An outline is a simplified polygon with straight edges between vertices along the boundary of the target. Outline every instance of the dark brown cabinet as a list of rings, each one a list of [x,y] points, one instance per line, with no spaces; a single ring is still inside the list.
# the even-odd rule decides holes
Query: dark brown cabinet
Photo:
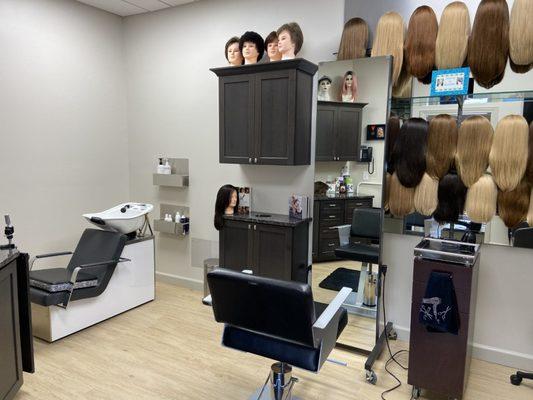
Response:
[[[278,279],[305,281],[308,264],[308,253],[309,233],[308,222],[303,222],[294,226],[282,226],[265,223],[234,220],[225,220],[224,225],[220,232],[219,262],[221,267],[241,271],[245,269],[251,269],[256,275]]]
[[[323,101],[319,101],[317,111],[316,146],[316,153],[315,157],[316,161],[357,161],[359,157],[362,127],[362,111],[366,103],[350,103]]]
[[[271,63],[210,69],[219,77],[219,97],[220,163],[279,165],[310,165],[310,153],[312,118],[313,78],[318,66],[302,59],[296,59]]]

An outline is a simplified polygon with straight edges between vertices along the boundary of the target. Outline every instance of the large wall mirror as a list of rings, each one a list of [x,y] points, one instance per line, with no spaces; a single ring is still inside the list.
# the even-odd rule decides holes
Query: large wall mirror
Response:
[[[337,343],[349,348],[371,351],[376,342],[378,301],[376,289],[378,285],[378,266],[381,255],[382,229],[382,196],[384,180],[385,131],[389,108],[391,61],[390,56],[320,63],[318,72],[315,171],[315,194],[313,226],[313,291],[316,301],[329,303],[343,286],[351,287],[353,291],[343,306],[349,311],[348,324]],[[351,252],[338,252],[347,243],[355,245]]]

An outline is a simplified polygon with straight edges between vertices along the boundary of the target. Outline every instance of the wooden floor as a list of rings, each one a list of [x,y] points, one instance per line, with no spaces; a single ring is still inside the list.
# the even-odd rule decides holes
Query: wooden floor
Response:
[[[221,347],[221,326],[214,322],[211,309],[201,304],[202,293],[166,284],[157,284],[157,300],[52,344],[48,344],[39,340],[35,341],[36,374],[32,375],[25,374],[25,383],[15,400],[58,400],[89,399],[93,400],[144,399],[191,399],[195,400],[246,399],[266,378],[271,361],[252,355]],[[348,363],[347,368],[327,362],[318,375],[296,369],[294,374],[301,379],[295,388],[295,395],[311,400],[380,399],[380,392],[394,385],[393,380],[383,372],[383,361],[376,363],[378,382],[375,387],[365,382],[363,357],[335,349],[330,357]],[[528,383],[516,388],[508,383],[510,368],[474,360],[465,400],[531,400],[533,396],[533,385]],[[406,373],[394,367],[404,384],[399,391],[389,394],[386,399],[410,399],[410,389],[406,384]],[[405,347],[406,343],[394,343],[394,348]]]

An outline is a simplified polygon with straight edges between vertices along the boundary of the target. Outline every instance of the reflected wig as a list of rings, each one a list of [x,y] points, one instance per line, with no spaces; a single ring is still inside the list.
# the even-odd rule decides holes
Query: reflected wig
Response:
[[[381,16],[378,22],[371,54],[372,57],[391,55],[393,56],[393,65],[392,82],[394,86],[397,82],[402,68],[403,61],[405,28],[403,19],[400,14],[393,12],[388,12]]]
[[[509,53],[509,12],[506,0],[482,0],[477,10],[474,21],[468,48],[468,63],[474,78],[479,85],[488,89],[499,83],[503,78]]]
[[[533,227],[533,189],[532,187],[530,199],[529,209],[527,217],[528,226]]]
[[[468,187],[472,186],[481,177],[488,167],[490,154],[494,131],[492,126],[488,119],[482,116],[475,115],[470,117],[463,121],[458,132],[457,149],[455,160],[455,164],[462,181]]]
[[[403,63],[399,78],[395,85],[393,85],[392,92],[392,97],[397,98],[406,98],[411,97],[412,91],[412,83],[413,79],[409,73],[407,72],[406,63]],[[406,55],[404,50],[404,60]]]
[[[394,170],[397,174],[398,178],[403,185],[409,188],[414,188],[419,184],[426,170],[426,154],[428,127],[428,123],[424,119],[418,118],[411,118],[402,125],[399,135],[394,145],[392,156],[394,164]]]
[[[427,172],[432,178],[441,179],[449,170],[453,164],[457,146],[458,131],[456,119],[447,114],[440,114],[433,118],[429,123],[428,142],[426,159],[427,167]]]
[[[394,172],[393,150],[400,131],[400,119],[396,116],[391,116],[387,122],[386,139],[386,154],[385,156],[387,164],[387,172],[391,174]]]
[[[510,44],[509,49],[509,54],[513,63],[518,66],[522,66],[524,71],[527,72],[533,63],[533,25],[531,19],[533,16],[533,1],[529,0],[515,0],[511,11],[509,37]]]
[[[528,159],[528,144],[529,130],[527,122],[521,115],[508,115],[499,121],[495,133],[489,159],[489,164],[495,181],[500,190],[504,191],[510,191],[515,189],[521,181],[524,176],[527,167]]]
[[[498,191],[498,214],[508,228],[514,228],[519,224],[527,219],[530,202],[531,190],[529,185],[523,180],[514,190],[506,192]]]
[[[479,180],[468,189],[465,206],[465,211],[471,221],[478,223],[488,223],[496,215],[497,207],[498,189],[491,175],[485,174]]]
[[[407,72],[421,81],[425,79],[431,72],[435,64],[435,49],[438,30],[438,22],[435,13],[431,7],[424,5],[417,8],[412,15],[409,22],[405,44],[406,56],[404,60],[407,66]]]
[[[533,185],[533,121],[530,125],[529,130],[529,147],[528,162],[526,172],[526,178],[528,182],[532,187]]]
[[[416,211],[421,214],[425,216],[431,216],[436,209],[438,204],[438,191],[439,181],[431,177],[426,173],[425,173],[419,185],[416,187],[414,197],[414,206]]]
[[[414,210],[414,195],[415,191],[414,188],[408,188],[402,185],[398,178],[397,174],[395,172],[390,179],[389,198],[388,204],[390,213],[396,217],[403,217],[413,212]]]
[[[446,174],[439,183],[438,190],[438,206],[434,213],[434,218],[438,223],[456,222],[461,214],[463,213],[467,189],[457,174]]]
[[[369,32],[368,24],[362,18],[356,17],[350,19],[345,23],[341,39],[337,56],[337,60],[349,60],[359,58],[365,58],[368,44]]]
[[[466,59],[468,47],[468,40],[471,28],[470,17],[468,8],[462,1],[454,1],[446,6],[441,15],[436,44],[435,62],[437,69],[450,69],[462,67]]]

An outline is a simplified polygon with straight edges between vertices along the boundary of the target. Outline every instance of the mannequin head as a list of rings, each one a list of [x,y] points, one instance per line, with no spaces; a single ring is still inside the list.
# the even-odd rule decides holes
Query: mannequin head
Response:
[[[258,62],[262,58],[264,51],[264,42],[262,38],[258,33],[251,31],[246,31],[241,37],[239,41],[239,48],[243,56],[245,65],[254,64]]]
[[[278,39],[277,34],[274,30],[266,37],[265,42],[265,49],[269,58],[270,61],[277,61],[281,60],[281,54],[278,49]]]
[[[283,25],[277,30],[278,42],[278,49],[282,56],[282,60],[294,59],[296,55],[300,50],[303,44],[303,34],[299,26],[296,22],[292,22]]]
[[[322,76],[318,81],[318,100],[331,100],[330,97],[330,90],[332,81],[331,80],[328,76]]]
[[[356,100],[357,90],[357,80],[355,74],[351,71],[347,71],[344,76],[343,81],[341,97],[341,100],[347,102],[353,102]]]
[[[225,56],[231,66],[239,66],[243,64],[243,58],[239,48],[239,37],[231,37],[227,42],[225,46]]]
[[[216,200],[215,207],[214,225],[217,230],[220,230],[223,226],[223,215],[230,215],[234,214],[234,210],[238,207],[238,201],[237,188],[230,184],[226,184],[219,189]]]

